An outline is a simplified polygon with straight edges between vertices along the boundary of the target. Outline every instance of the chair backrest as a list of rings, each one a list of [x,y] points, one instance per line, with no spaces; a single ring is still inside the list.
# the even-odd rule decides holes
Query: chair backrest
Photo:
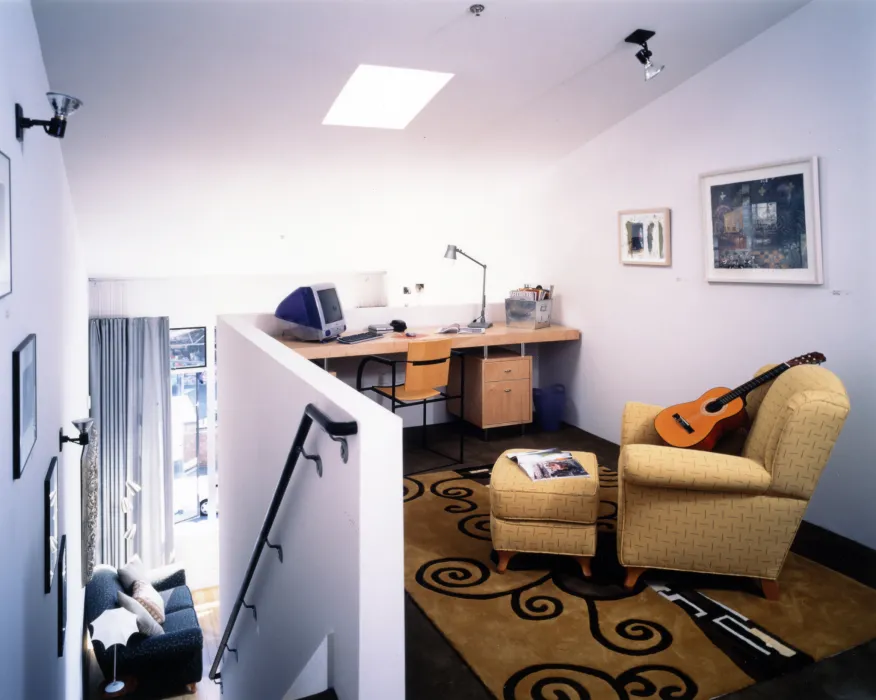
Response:
[[[850,408],[846,390],[839,378],[824,367],[805,365],[791,368],[774,380],[762,400],[744,448],[742,455],[761,463],[773,476],[769,493],[806,499],[810,497],[842,428]]]
[[[405,389],[409,391],[423,391],[446,386],[449,380],[451,345],[452,339],[431,339],[433,340],[411,341],[408,346],[406,362]]]

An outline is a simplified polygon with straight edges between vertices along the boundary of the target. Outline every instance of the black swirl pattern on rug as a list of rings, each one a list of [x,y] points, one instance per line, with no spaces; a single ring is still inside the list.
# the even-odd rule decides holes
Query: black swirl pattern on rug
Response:
[[[629,700],[631,696],[637,698],[659,698],[663,700],[692,700],[698,692],[698,686],[688,675],[677,669],[664,665],[645,665],[629,669],[615,677],[601,670],[573,664],[540,664],[524,668],[512,675],[506,682],[503,689],[503,700],[590,700],[597,697],[608,697],[605,691],[610,691],[619,700]],[[671,680],[664,678],[671,675]]]
[[[564,608],[561,601],[554,597],[543,595],[529,595],[530,591],[547,582],[551,577],[550,573],[521,586],[505,590],[478,593],[465,590],[481,586],[489,580],[492,574],[489,568],[478,560],[469,558],[446,558],[428,562],[419,568],[415,576],[416,581],[422,586],[432,591],[449,597],[480,600],[489,600],[510,596],[512,610],[522,619],[534,621],[552,619],[562,614]]]
[[[446,506],[444,510],[449,513],[456,514],[468,513],[477,509],[478,507],[477,503],[469,499],[474,495],[474,491],[470,488],[461,485],[443,486],[449,482],[460,481],[468,481],[463,477],[453,477],[435,482],[430,488],[431,493],[441,498],[457,501],[457,503]]]
[[[490,515],[487,513],[477,513],[462,518],[457,524],[457,528],[464,534],[475,539],[486,541],[491,541],[490,528]]]
[[[590,632],[594,639],[610,650],[621,654],[633,656],[643,656],[657,653],[666,649],[672,644],[673,638],[669,630],[656,622],[633,618],[621,621],[615,626],[615,633],[624,640],[635,642],[649,642],[656,639],[654,643],[647,646],[630,648],[613,642],[604,635],[599,624],[599,613],[595,602],[588,598],[584,598],[588,609]]]
[[[417,480],[411,477],[403,477],[403,502],[406,503],[415,500],[420,497],[425,493],[425,488],[423,484]]]

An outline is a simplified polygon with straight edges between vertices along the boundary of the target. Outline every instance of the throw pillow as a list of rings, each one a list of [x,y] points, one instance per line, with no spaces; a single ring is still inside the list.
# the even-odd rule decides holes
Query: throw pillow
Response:
[[[163,634],[164,630],[143,606],[138,601],[122,592],[118,592],[118,602],[121,607],[136,615],[138,628],[141,633],[151,637],[156,635]]]
[[[133,598],[142,605],[151,616],[160,624],[165,623],[165,613],[164,602],[159,593],[149,584],[144,581],[135,581],[133,587]]]
[[[135,555],[129,560],[127,564],[120,568],[118,571],[119,580],[126,591],[131,591],[135,581],[146,581],[150,580],[149,571],[137,555]]]

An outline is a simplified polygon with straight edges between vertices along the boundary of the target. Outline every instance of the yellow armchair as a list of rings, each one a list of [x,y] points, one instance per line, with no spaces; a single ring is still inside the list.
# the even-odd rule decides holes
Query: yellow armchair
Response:
[[[750,396],[747,408],[753,423],[740,456],[665,447],[654,429],[654,420],[661,407],[628,402],[624,410],[619,464],[618,559],[627,569],[627,587],[632,587],[645,569],[656,568],[753,577],[760,580],[766,597],[778,597],[777,580],[814,488],[850,409],[847,394],[840,380],[828,370],[817,366],[796,366]]]

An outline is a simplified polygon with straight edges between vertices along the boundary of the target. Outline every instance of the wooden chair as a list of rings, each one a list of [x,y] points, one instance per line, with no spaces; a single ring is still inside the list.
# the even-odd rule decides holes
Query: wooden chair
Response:
[[[460,363],[462,370],[458,394],[451,394],[446,390],[449,380],[451,354],[460,354],[451,350],[451,339],[438,339],[410,341],[405,359],[395,360],[375,355],[366,357],[360,363],[357,374],[357,390],[361,392],[372,391],[390,400],[390,407],[393,414],[399,408],[422,405],[423,414],[422,447],[434,453],[451,460],[451,464],[463,464],[464,442],[464,363]],[[458,459],[429,447],[427,443],[427,404],[458,400],[459,451]],[[376,362],[391,367],[391,385],[377,386],[362,387],[364,369],[369,362]],[[405,365],[403,381],[398,381],[398,365]]]

